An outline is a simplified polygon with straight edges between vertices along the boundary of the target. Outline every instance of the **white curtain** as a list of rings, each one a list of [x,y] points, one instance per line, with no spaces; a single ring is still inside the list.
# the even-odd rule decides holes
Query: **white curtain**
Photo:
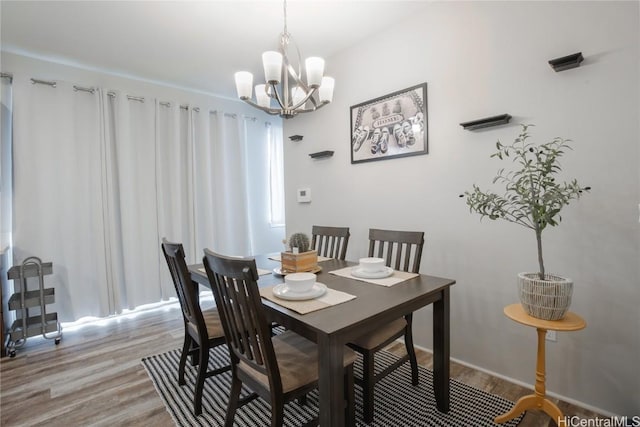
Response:
[[[204,247],[233,255],[247,255],[252,253],[248,190],[247,131],[244,121],[235,114],[200,109],[120,91],[95,88],[88,91],[58,80],[55,86],[33,82],[26,78],[15,83],[14,103],[15,128],[13,165],[15,178],[13,231],[15,261],[20,262],[32,254],[54,263],[54,274],[46,278],[46,285],[56,287],[56,303],[47,309],[57,311],[62,322],[88,316],[105,316],[176,295],[160,247],[162,237],[184,244],[188,262],[200,262]]]
[[[78,90],[68,83],[58,82],[56,87],[45,84],[34,84],[28,79],[14,78],[14,138],[13,143],[14,199],[13,238],[15,259],[18,263],[28,256],[37,256],[54,264],[54,274],[46,279],[46,284],[56,288],[55,304],[48,309],[57,311],[61,320],[70,320],[89,315],[105,315],[109,312],[106,290],[105,254],[103,213],[101,203],[101,108],[99,91],[90,92]]]
[[[199,114],[187,105],[182,107],[175,103],[167,102],[159,102],[156,106],[156,145],[158,226],[158,235],[161,240],[165,236],[169,241],[182,243],[189,263],[196,263],[195,232],[193,174],[194,165],[193,160],[193,114]],[[175,294],[173,284],[163,256],[160,251],[160,277],[163,296]]]
[[[10,247],[12,208],[12,174],[11,153],[12,147],[11,143],[12,127],[12,79],[8,74],[0,79],[0,187],[0,251]]]
[[[10,75],[3,76],[0,80],[0,187],[0,250],[10,247],[11,228],[12,196],[12,175],[11,152],[12,147],[11,143],[12,127],[12,79]]]
[[[237,115],[216,111],[198,115],[194,126],[195,142],[195,157],[196,233],[196,252],[201,256],[203,248],[209,248],[222,253],[233,255],[251,255],[250,230],[247,207],[246,154],[246,136],[242,122]]]
[[[218,223],[216,205],[217,193],[221,191],[217,184],[218,168],[215,167],[214,147],[211,143],[211,114],[207,111],[193,111],[189,116],[189,129],[191,129],[191,139],[193,147],[193,159],[194,167],[193,176],[194,196],[195,246],[194,262],[201,262],[204,248],[219,250],[215,242],[218,237],[216,232]]]
[[[241,121],[236,114],[230,114],[219,111],[211,111],[209,115],[209,144],[211,148],[207,160],[207,164],[201,171],[199,179],[212,181],[212,207],[209,212],[210,220],[214,226],[211,235],[200,236],[205,246],[222,253],[232,255],[251,255],[250,231],[247,210],[245,134]]]
[[[105,97],[107,122],[105,142],[112,156],[109,160],[107,182],[112,183],[108,197],[108,202],[112,207],[107,228],[110,232],[111,268],[111,277],[118,279],[110,283],[111,295],[114,313],[126,308],[131,309],[142,304],[159,301],[170,296],[161,285],[158,227],[159,206],[157,197],[156,136],[156,106],[154,100],[119,92],[111,92]]]
[[[12,144],[11,140],[12,132],[12,76],[3,74],[0,78],[0,258],[0,284],[2,288],[2,301],[3,307],[7,307],[6,303],[13,292],[13,284],[8,280],[7,275],[8,270],[11,266],[12,256],[11,240],[12,208],[12,165],[11,160]],[[4,308],[3,313],[5,325],[9,326],[15,318],[13,313]]]

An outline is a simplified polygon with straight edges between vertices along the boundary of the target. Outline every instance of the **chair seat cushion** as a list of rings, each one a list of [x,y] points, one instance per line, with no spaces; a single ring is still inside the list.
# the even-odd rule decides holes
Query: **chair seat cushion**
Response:
[[[407,323],[404,317],[394,321],[380,329],[362,336],[352,341],[353,344],[358,347],[369,350],[373,350],[384,344],[389,340],[397,338],[402,335],[407,324]]]
[[[219,338],[224,337],[224,332],[219,315],[218,311],[214,308],[210,308],[202,312],[204,319],[209,338]]]
[[[318,380],[318,353],[316,344],[297,334],[291,331],[285,331],[284,333],[274,336],[272,340],[280,374],[284,393],[300,388]],[[248,363],[241,361],[238,367],[268,388],[269,386],[268,377],[252,368]],[[350,348],[344,346],[344,365],[345,367],[354,362],[357,356]]]

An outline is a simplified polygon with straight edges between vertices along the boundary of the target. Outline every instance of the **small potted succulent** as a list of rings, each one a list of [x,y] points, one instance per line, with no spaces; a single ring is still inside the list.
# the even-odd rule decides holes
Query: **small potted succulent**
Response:
[[[516,166],[511,170],[500,169],[492,182],[502,184],[505,191],[503,195],[488,191],[484,191],[474,184],[472,190],[463,194],[471,211],[493,220],[500,219],[517,224],[532,230],[536,237],[539,270],[535,273],[519,273],[518,280],[521,302],[526,312],[532,316],[548,320],[557,320],[563,318],[570,305],[573,286],[572,280],[545,271],[542,248],[542,232],[549,226],[557,226],[561,220],[560,211],[574,199],[579,199],[583,192],[589,191],[591,187],[581,187],[576,180],[559,183],[556,179],[557,174],[561,172],[560,158],[570,146],[570,140],[557,137],[549,142],[538,145],[529,141],[529,125],[522,125],[522,131],[512,144],[505,145],[498,141],[496,145],[497,152],[490,156],[503,160],[510,157]]]
[[[305,233],[294,233],[289,237],[288,241],[283,241],[287,245],[289,250],[281,253],[282,270],[289,272],[296,272],[311,271],[317,268],[317,251],[313,250],[309,250],[310,244],[310,239]]]

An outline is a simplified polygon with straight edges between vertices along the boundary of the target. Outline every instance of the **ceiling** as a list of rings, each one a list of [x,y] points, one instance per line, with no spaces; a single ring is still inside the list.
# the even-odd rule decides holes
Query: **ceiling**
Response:
[[[253,71],[255,80],[262,80],[261,53],[266,50],[276,50],[283,27],[283,4],[280,0],[242,1],[19,1],[1,0],[0,5],[2,50],[15,53],[196,90],[227,97],[236,98],[233,73],[240,70]],[[287,25],[304,57],[317,56],[328,58],[382,30],[386,31],[426,7],[427,1],[289,0],[287,4]],[[331,75],[331,62],[327,61],[327,74]]]

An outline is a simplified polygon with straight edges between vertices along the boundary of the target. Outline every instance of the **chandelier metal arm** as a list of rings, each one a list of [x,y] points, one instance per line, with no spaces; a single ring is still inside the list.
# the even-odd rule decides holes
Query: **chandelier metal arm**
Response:
[[[314,89],[311,89],[303,99],[295,105],[292,106],[291,109],[295,110],[306,103],[312,96],[316,91],[315,87]]]
[[[302,109],[296,110],[296,113],[306,113],[315,111],[319,109],[328,104],[330,103],[326,101],[324,101],[322,102],[316,106],[312,107],[314,108]]]
[[[289,74],[298,85],[306,92],[310,89],[310,87],[306,85],[306,83],[302,80],[300,76],[300,72],[296,72],[292,65],[288,62],[288,59],[285,55],[284,60],[285,62],[286,60],[286,69],[288,70]],[[318,86],[311,86],[311,88],[316,88],[320,86]]]
[[[288,108],[280,95],[277,88],[277,84],[275,83],[270,83],[270,85],[272,89],[273,94],[270,96],[273,98],[277,101],[281,108],[282,109],[286,109]]]
[[[307,94],[303,99],[296,104],[290,107],[285,103],[279,93],[277,88],[277,84],[273,83],[269,83],[272,89],[272,93],[270,96],[276,100],[282,109],[287,110],[296,110],[303,105],[310,99],[316,108],[317,103],[312,96],[317,90],[317,88],[313,88],[309,89],[306,85],[302,84],[296,77],[295,79],[303,88]]]
[[[280,115],[281,113],[281,109],[270,108],[261,106],[258,104],[252,101],[251,99],[245,97],[240,99],[242,100],[250,105],[263,111],[271,115]]]
[[[242,100],[250,105],[267,113],[271,115],[278,115],[285,118],[289,118],[293,117],[299,113],[306,113],[315,111],[330,103],[329,101],[324,101],[318,104],[312,97],[311,100],[314,106],[313,108],[300,109],[288,108],[283,106],[279,109],[264,107],[252,101],[251,99],[245,97],[240,99]]]
[[[318,105],[317,101],[316,101],[315,97],[312,97],[308,100],[313,104],[314,108],[319,108]],[[326,103],[328,103],[327,101]]]

